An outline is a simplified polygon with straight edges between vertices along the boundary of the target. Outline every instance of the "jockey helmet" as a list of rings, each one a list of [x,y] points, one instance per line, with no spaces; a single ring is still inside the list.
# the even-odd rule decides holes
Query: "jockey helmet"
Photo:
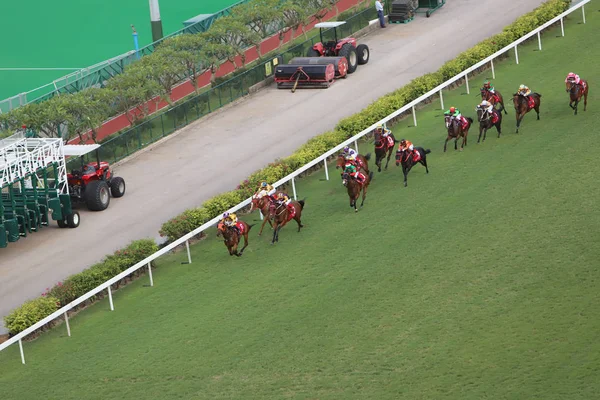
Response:
[[[576,75],[572,72],[569,72],[568,75],[569,77],[573,77]]]
[[[406,139],[401,139],[400,143],[403,145],[406,144]]]
[[[455,107],[450,107],[449,111],[451,112],[449,113],[453,113],[457,110],[456,109]]]
[[[347,153],[347,151],[348,153],[350,149],[349,146],[345,146],[347,147],[344,147],[343,151]]]
[[[377,131],[383,131],[384,129],[383,125],[380,125],[376,127]]]
[[[490,105],[490,104],[487,100],[483,100],[481,104],[483,107],[486,107]]]
[[[484,83],[484,87],[489,87],[491,84],[489,80],[486,80]]]
[[[231,215],[230,214],[229,212],[225,212],[223,215],[223,218],[227,218]]]
[[[267,182],[262,182],[261,185],[261,187],[267,187]]]
[[[520,89],[525,89],[526,86],[523,84],[521,84],[519,88]]]

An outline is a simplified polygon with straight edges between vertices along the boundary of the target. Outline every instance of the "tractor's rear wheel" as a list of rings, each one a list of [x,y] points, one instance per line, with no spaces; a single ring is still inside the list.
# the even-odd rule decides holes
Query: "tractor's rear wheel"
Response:
[[[124,179],[120,177],[115,177],[111,179],[110,184],[111,195],[116,198],[120,198],[121,197],[125,194],[126,187]]]
[[[78,212],[77,211],[73,211],[73,213],[67,216],[66,221],[66,225],[70,228],[76,228],[79,226],[80,222],[80,216]]]
[[[86,204],[88,208],[92,211],[100,211],[105,210],[109,206],[110,200],[110,195],[109,188],[108,184],[104,181],[92,181],[86,186],[84,194]]]
[[[63,228],[67,227],[67,225],[66,220],[57,220],[57,225],[58,223],[59,228]]]
[[[365,44],[361,44],[357,46],[358,64],[361,65],[367,64],[369,60],[370,56],[370,51],[367,45]]]
[[[307,57],[321,57],[321,55],[318,51],[311,47],[308,51],[307,53]]]
[[[353,73],[357,69],[358,63],[358,58],[356,48],[349,43],[345,43],[342,47],[339,52],[339,56],[345,57],[348,62],[348,68],[347,73]]]

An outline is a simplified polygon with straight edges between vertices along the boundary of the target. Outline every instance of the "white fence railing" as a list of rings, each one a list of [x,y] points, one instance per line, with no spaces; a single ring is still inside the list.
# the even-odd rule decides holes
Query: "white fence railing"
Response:
[[[443,109],[443,95],[442,90],[462,78],[466,80],[467,93],[469,93],[468,74],[490,62],[493,78],[495,76],[493,60],[507,51],[514,49],[515,53],[515,59],[518,65],[518,45],[537,34],[539,50],[543,49],[540,32],[554,24],[560,21],[562,37],[564,34],[564,18],[581,7],[583,22],[585,24],[585,11],[584,6],[592,0],[583,0],[563,13],[534,30],[490,56],[474,65],[374,124],[280,180],[272,185],[276,188],[291,181],[294,198],[298,198],[294,179],[319,163],[323,163],[327,181],[329,177],[327,159],[348,145],[353,145],[358,150],[358,140],[370,133],[380,124],[385,124],[405,112],[411,111],[416,127],[417,123],[415,106],[432,96],[439,95],[442,108]],[[16,335],[0,345],[0,351],[17,342],[20,348],[21,361],[25,365],[25,360],[22,342],[23,338],[57,318],[64,316],[68,336],[71,336],[67,312],[81,303],[102,291],[107,290],[110,308],[114,312],[111,286],[127,276],[141,268],[148,267],[150,286],[154,286],[151,267],[151,262],[171,251],[181,245],[185,244],[187,252],[188,263],[192,263],[189,242],[192,238],[215,225],[222,218],[218,216],[126,270],[53,313],[37,323]],[[229,210],[235,212],[251,204],[251,197]]]

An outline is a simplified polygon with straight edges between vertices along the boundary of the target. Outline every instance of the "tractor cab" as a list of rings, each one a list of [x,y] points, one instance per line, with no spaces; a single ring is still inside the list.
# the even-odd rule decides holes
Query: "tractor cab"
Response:
[[[336,21],[332,22],[324,22],[318,23],[314,26],[319,28],[320,36],[320,41],[312,46],[308,51],[307,57],[345,57],[348,62],[348,73],[353,73],[356,69],[358,65],[366,64],[369,59],[370,53],[367,45],[363,44],[357,46],[357,40],[352,37],[342,37],[341,26],[347,23],[344,21]]]

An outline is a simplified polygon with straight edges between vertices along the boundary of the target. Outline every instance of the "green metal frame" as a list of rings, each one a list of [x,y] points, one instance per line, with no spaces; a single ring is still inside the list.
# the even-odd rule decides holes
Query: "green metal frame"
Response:
[[[445,5],[446,1],[447,0],[419,0],[419,6],[415,11],[415,13],[421,13],[426,14],[426,17],[430,17],[433,12]]]

